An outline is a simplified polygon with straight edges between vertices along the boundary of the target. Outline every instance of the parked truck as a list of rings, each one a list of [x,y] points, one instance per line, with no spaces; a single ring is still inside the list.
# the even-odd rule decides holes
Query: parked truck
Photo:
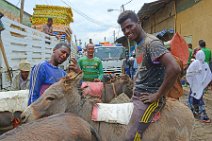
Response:
[[[106,46],[102,45],[104,46],[95,46],[95,51],[94,56],[100,58],[102,61],[104,74],[105,73],[120,75],[122,72],[122,68],[123,62],[125,58],[125,49],[124,47],[119,45],[114,45]]]

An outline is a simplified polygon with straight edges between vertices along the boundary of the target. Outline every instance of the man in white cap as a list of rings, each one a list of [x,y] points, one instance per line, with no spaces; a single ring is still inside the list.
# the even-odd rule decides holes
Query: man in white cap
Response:
[[[20,73],[17,75],[15,77],[12,83],[12,90],[22,90],[29,89],[29,83],[30,77],[29,72],[30,74],[31,67],[30,63],[26,60],[22,60],[19,65]]]

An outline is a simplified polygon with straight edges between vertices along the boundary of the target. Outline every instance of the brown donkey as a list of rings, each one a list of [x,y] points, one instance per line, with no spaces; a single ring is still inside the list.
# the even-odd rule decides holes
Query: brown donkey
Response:
[[[55,115],[48,117],[44,118],[33,122],[24,124],[0,136],[0,141],[100,141],[100,139],[94,128],[87,122],[81,118],[73,114],[68,113],[64,113],[62,114]]]

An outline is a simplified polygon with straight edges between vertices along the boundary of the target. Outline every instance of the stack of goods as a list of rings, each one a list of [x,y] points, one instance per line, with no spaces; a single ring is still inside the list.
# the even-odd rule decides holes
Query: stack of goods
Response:
[[[72,21],[73,23],[73,14],[71,8],[64,7],[58,6],[41,5],[35,5],[37,6],[33,9],[34,11],[31,20],[33,25],[42,25],[47,23],[47,18],[53,18],[54,24],[55,25],[69,25]]]
[[[42,31],[43,26],[46,24],[47,24],[47,20],[48,18],[52,18],[53,20],[53,34],[58,35],[64,36],[64,34],[70,36],[71,32],[71,30],[69,26],[70,23],[73,22],[73,16],[72,9],[67,7],[58,6],[42,5],[35,5],[37,6],[33,9],[34,11],[31,20],[32,24],[32,28],[34,28],[40,31]]]

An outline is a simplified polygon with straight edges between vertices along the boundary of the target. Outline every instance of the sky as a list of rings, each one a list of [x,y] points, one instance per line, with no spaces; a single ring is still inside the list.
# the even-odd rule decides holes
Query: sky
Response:
[[[89,39],[92,39],[95,44],[96,44],[105,40],[112,42],[114,41],[114,30],[115,32],[115,37],[118,38],[122,36],[123,36],[123,34],[121,30],[119,25],[117,23],[117,19],[122,10],[121,5],[124,5],[125,10],[132,10],[136,12],[136,13],[140,10],[144,3],[148,3],[157,0],[25,0],[24,10],[29,13],[33,15],[33,9],[37,3],[38,4],[55,5],[62,6],[71,7],[73,12],[74,18],[74,22],[70,24],[70,26],[73,32],[73,38],[75,34],[77,39],[77,40],[81,40],[83,44],[88,43]],[[20,0],[6,0],[8,1],[19,7],[20,7]],[[113,11],[109,12],[108,13],[108,9],[114,9]]]

